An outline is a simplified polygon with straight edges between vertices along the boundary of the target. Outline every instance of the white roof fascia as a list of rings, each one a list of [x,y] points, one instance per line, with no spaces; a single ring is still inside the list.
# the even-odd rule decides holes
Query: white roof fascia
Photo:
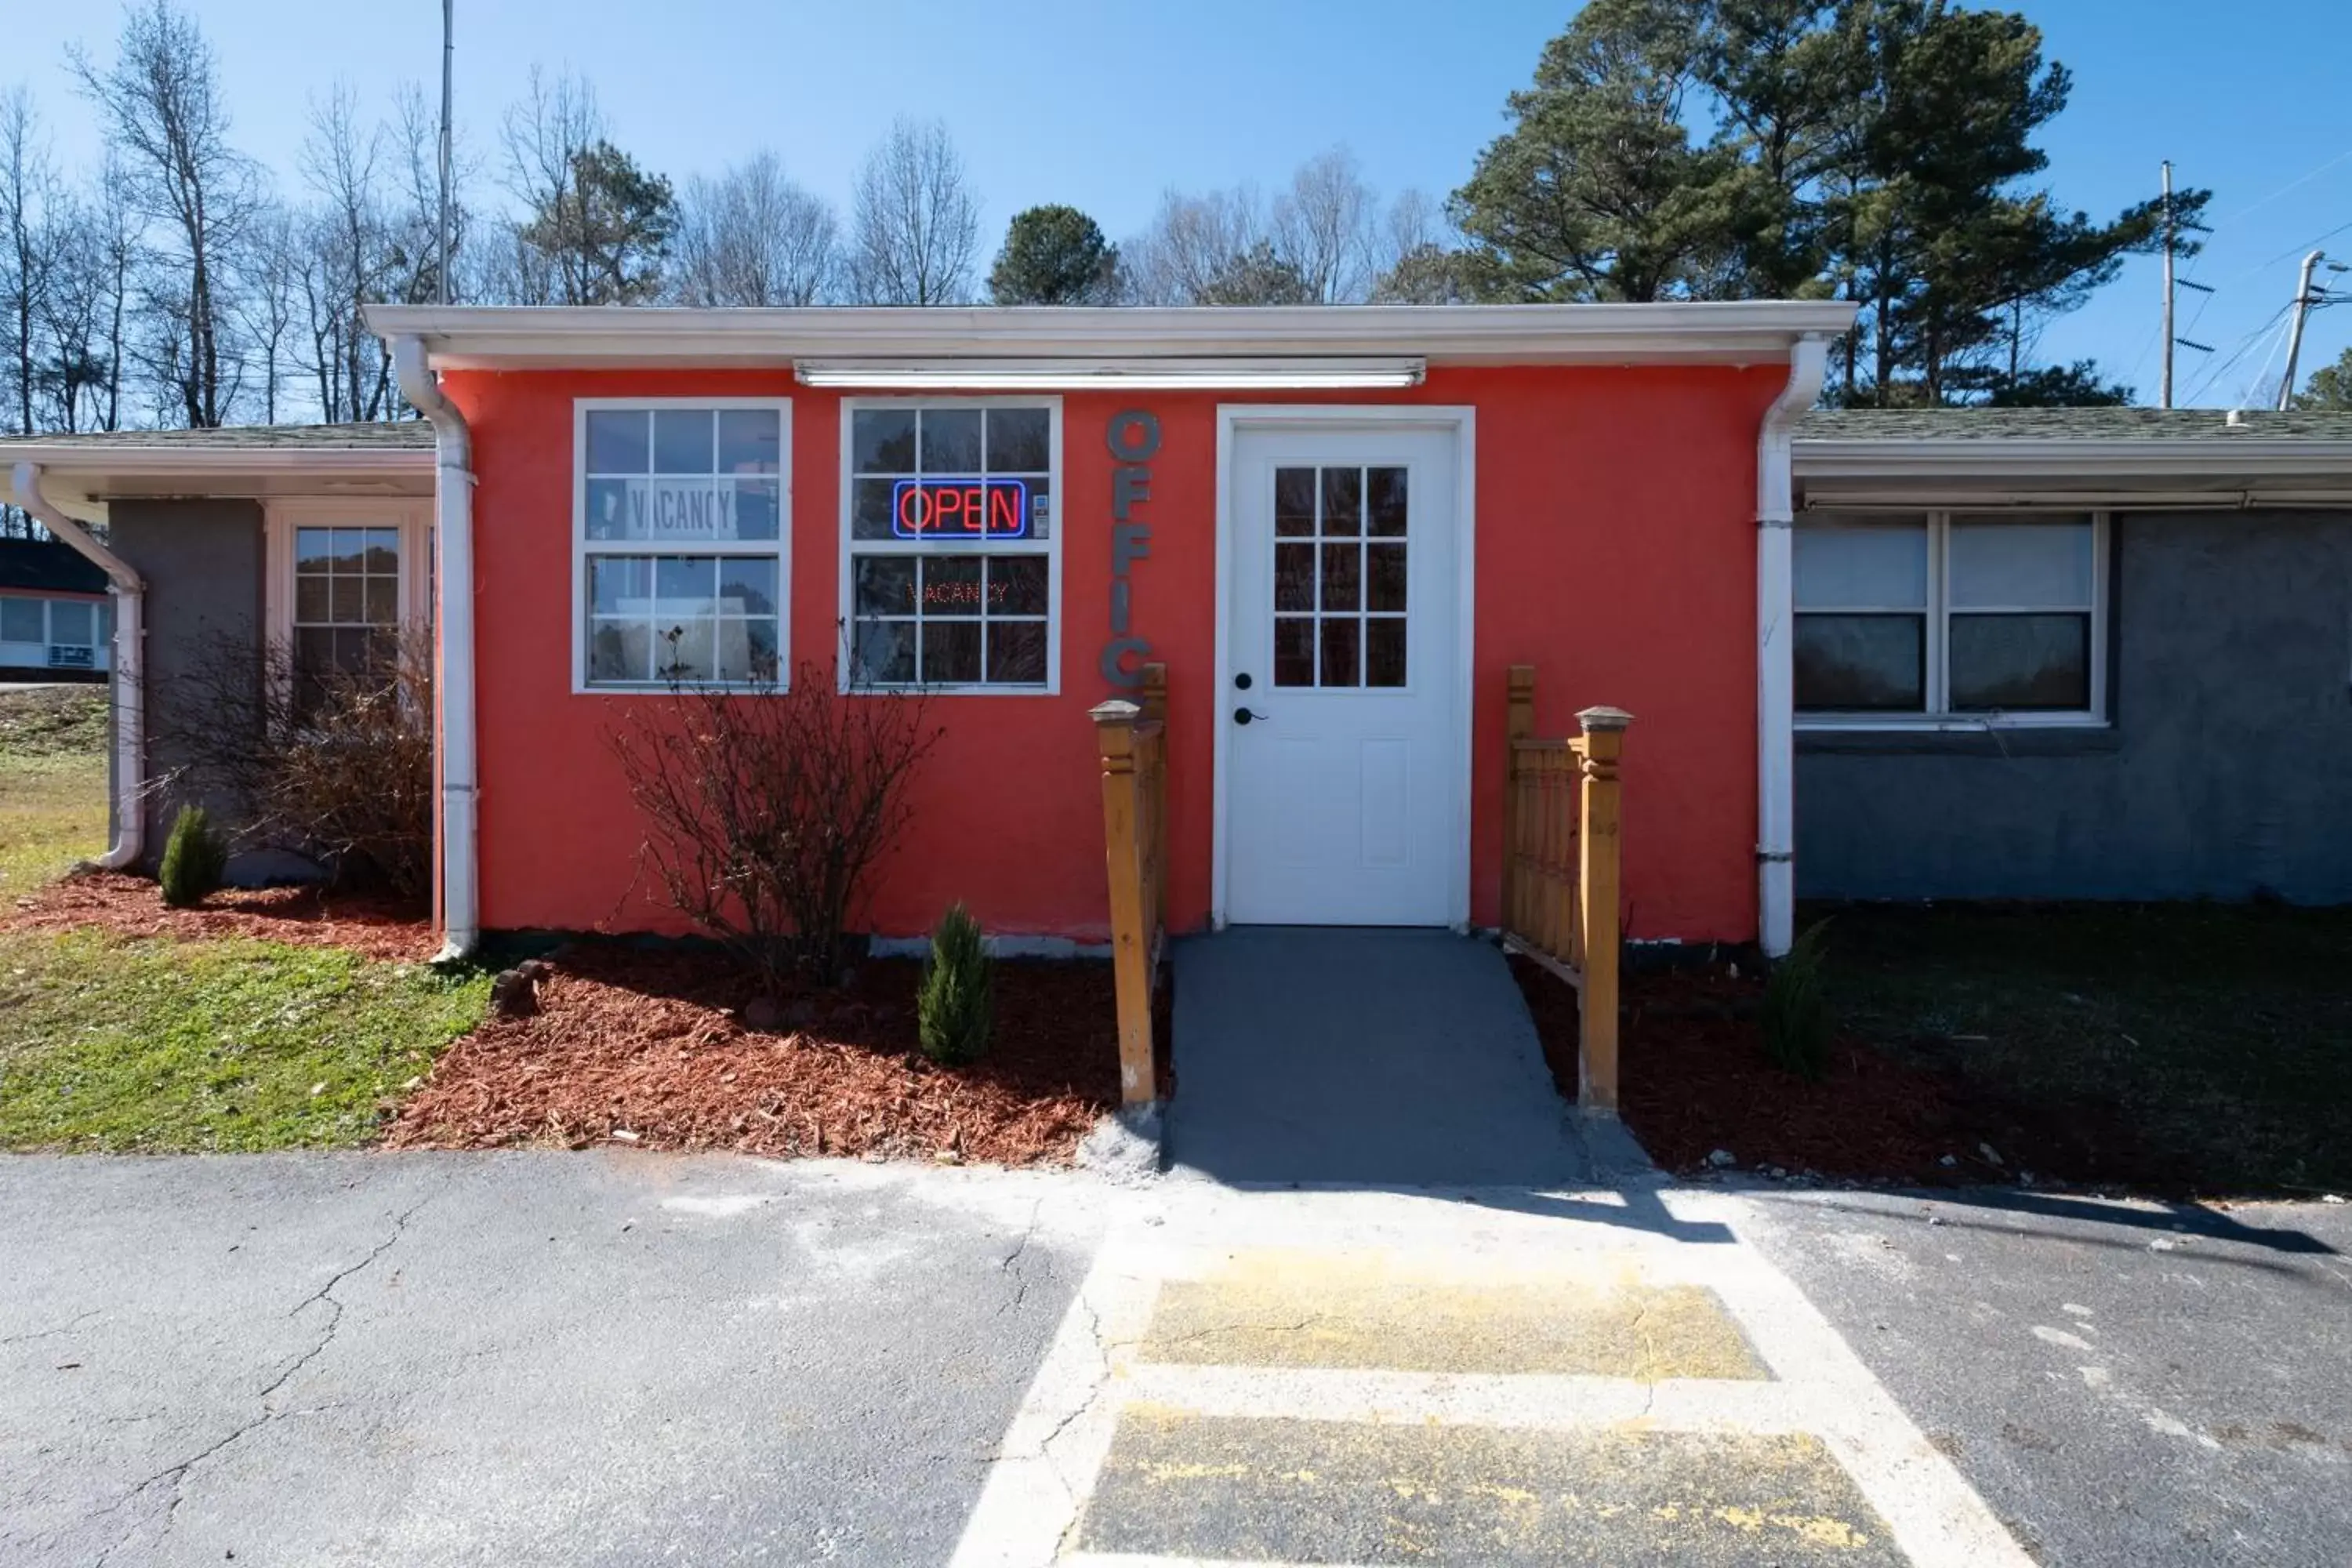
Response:
[[[182,445],[144,447],[110,443],[0,446],[0,457],[11,462],[31,461],[50,476],[69,480],[83,476],[108,478],[139,476],[277,475],[352,477],[429,473],[436,465],[433,447],[352,448]]]
[[[2263,476],[2352,477],[2352,442],[2286,437],[2231,436],[2194,439],[2059,439],[1918,440],[1796,439],[1793,450],[1794,471],[1807,481],[1899,479],[2171,480],[2200,477]]]
[[[373,305],[365,310],[369,329],[385,337],[412,334],[423,339],[434,366],[451,369],[622,365],[787,366],[803,360],[1081,359],[1096,363],[1171,358],[1317,356],[1419,357],[1434,363],[1784,363],[1798,339],[1848,331],[1856,307],[1841,301],[1710,301],[1643,304],[1192,308],[920,308],[696,309],[653,307],[461,307]]]

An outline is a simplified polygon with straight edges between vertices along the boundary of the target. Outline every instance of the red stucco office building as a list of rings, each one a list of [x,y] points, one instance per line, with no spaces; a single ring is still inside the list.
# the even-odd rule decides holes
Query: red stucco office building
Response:
[[[1789,426],[1818,393],[1824,342],[1850,321],[1843,304],[1740,304],[1242,310],[606,310],[385,307],[370,315],[438,431],[437,596],[443,665],[443,918],[458,943],[484,929],[674,929],[636,875],[641,831],[606,736],[633,705],[661,701],[671,667],[698,680],[812,664],[848,686],[924,685],[946,734],[915,783],[913,826],[880,869],[870,914],[878,935],[918,934],[957,899],[1002,936],[1097,942],[1108,927],[1093,707],[1156,659],[1169,670],[1171,923],[1496,923],[1507,668],[1537,668],[1540,733],[1569,733],[1580,707],[1626,708],[1624,879],[1632,939],[1785,942],[1790,774],[1788,627],[1758,607],[1789,602]]]

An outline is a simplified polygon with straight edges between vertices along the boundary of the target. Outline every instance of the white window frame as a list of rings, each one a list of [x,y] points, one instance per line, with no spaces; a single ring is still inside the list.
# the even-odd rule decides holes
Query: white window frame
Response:
[[[2110,513],[2083,509],[1936,508],[1907,514],[1898,508],[1878,506],[1843,515],[1832,508],[1808,511],[1795,526],[1856,524],[1916,515],[1927,532],[1926,655],[1924,710],[1916,714],[1796,709],[1795,726],[1800,731],[1980,732],[1990,730],[2109,728],[2107,693],[2110,612],[2108,577]],[[2092,601],[2089,606],[2089,706],[2080,710],[1953,712],[1949,708],[1948,676],[1949,605],[1946,587],[1948,540],[1955,519],[2013,518],[2021,522],[2074,520],[2088,516],[2092,531]],[[1797,603],[1791,584],[1791,634],[1795,616],[1806,614],[1921,614],[1917,606],[1847,605],[1811,612]],[[2085,607],[1969,605],[1959,614],[2042,613],[2082,614]]]
[[[571,541],[572,691],[574,696],[638,696],[668,690],[667,682],[588,682],[588,646],[591,618],[587,603],[588,559],[592,554],[774,558],[778,565],[778,669],[772,688],[780,692],[789,690],[793,664],[791,637],[791,576],[793,550],[793,400],[788,397],[706,396],[574,397],[570,463],[572,487]],[[779,416],[778,537],[772,541],[711,542],[667,548],[653,540],[589,540],[586,535],[586,420],[590,412],[665,409],[773,409]],[[751,682],[697,682],[714,689],[751,689]]]
[[[268,579],[265,595],[265,622],[271,642],[290,651],[293,643],[297,530],[303,527],[349,528],[390,526],[398,529],[401,557],[398,621],[402,626],[431,623],[431,538],[432,503],[422,497],[362,498],[273,500],[264,506]]]
[[[922,395],[845,397],[840,402],[838,606],[843,645],[838,652],[836,679],[841,691],[920,691],[936,695],[1031,699],[1059,696],[1063,642],[1063,547],[1070,515],[1064,472],[1064,404],[1060,395],[1034,394],[961,396]],[[973,542],[968,547],[894,539],[860,541],[852,538],[855,499],[855,415],[861,410],[986,408],[1045,408],[1049,416],[1049,476],[1053,489],[1049,535],[1045,541]],[[1043,685],[886,683],[853,681],[856,631],[854,556],[859,554],[945,555],[955,554],[1044,554],[1048,562],[1046,678]]]

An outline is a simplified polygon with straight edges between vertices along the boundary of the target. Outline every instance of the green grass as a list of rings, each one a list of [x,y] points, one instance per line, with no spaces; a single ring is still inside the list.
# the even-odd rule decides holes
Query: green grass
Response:
[[[94,857],[105,847],[108,822],[106,742],[106,691],[101,686],[0,692],[0,908],[64,871],[76,860]]]
[[[66,933],[0,932],[0,1148],[114,1152],[237,1152],[361,1145],[377,1133],[380,1103],[425,1071],[444,1047],[479,1023],[488,996],[487,973],[446,977],[427,966],[375,962],[339,950],[249,941],[120,941],[91,931]]]
[[[1928,910],[1841,909],[1828,935],[1828,995],[1843,1026],[1870,1038],[1957,1066],[1977,1087],[2066,1125],[2069,1117],[2120,1129],[2141,1146],[2140,1164],[2205,1194],[2352,1192],[2352,911],[2212,905]]]

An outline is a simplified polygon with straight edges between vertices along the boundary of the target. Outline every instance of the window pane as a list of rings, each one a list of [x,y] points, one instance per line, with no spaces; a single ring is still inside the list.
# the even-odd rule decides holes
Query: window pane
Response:
[[[922,681],[927,684],[968,684],[979,682],[982,674],[981,627],[977,621],[926,621],[920,627]]]
[[[774,680],[777,673],[776,622],[770,618],[759,617],[740,620],[722,620],[716,625],[717,676],[728,681]]]
[[[910,615],[917,609],[916,561],[910,556],[860,555],[854,560],[854,615],[862,616],[878,615]]]
[[[1407,469],[1401,468],[1375,468],[1367,471],[1369,531],[1373,536],[1400,537],[1407,532]]]
[[[1049,601],[1049,562],[1042,555],[989,557],[987,573],[990,588],[989,611],[990,615],[1045,615]]]
[[[1361,587],[1361,552],[1358,544],[1348,543],[1321,546],[1320,607],[1325,611],[1353,611],[1360,607]]]
[[[1275,531],[1277,536],[1308,536],[1315,531],[1316,499],[1316,470],[1310,468],[1284,468],[1275,470]]]
[[[587,472],[593,474],[641,474],[649,471],[649,415],[644,410],[591,410],[586,414]]]
[[[398,533],[396,529],[370,528],[365,531],[365,549],[367,552],[367,571],[382,573],[396,573],[398,569]]]
[[[625,479],[588,479],[585,489],[585,536],[593,540],[629,538],[631,530],[631,481]]]
[[[1378,688],[1397,688],[1406,685],[1407,661],[1407,641],[1406,622],[1402,618],[1374,618],[1368,620],[1366,630],[1367,685]]]
[[[895,480],[885,479],[855,479],[851,531],[853,539],[869,541],[893,538],[892,519]]]
[[[1274,605],[1276,611],[1306,612],[1315,608],[1315,545],[1303,543],[1278,543],[1275,548]]]
[[[729,558],[719,562],[719,594],[721,613],[773,616],[777,606],[777,563],[772,558]]]
[[[709,474],[715,471],[714,411],[706,409],[685,410],[663,409],[655,411],[653,420],[655,468],[657,472],[674,474]]]
[[[1045,472],[1050,468],[1050,416],[1047,409],[996,407],[985,411],[987,470],[992,473]]]
[[[1927,574],[1927,535],[1924,520],[1891,525],[1811,524],[1797,528],[1794,542],[1794,599],[1799,609],[1906,609],[1926,607]]]
[[[1400,544],[1374,544],[1369,546],[1369,594],[1367,608],[1375,611],[1402,612],[1407,608],[1407,574],[1406,546]]]
[[[1314,617],[1277,617],[1275,624],[1274,684],[1278,687],[1311,687],[1315,684]]]
[[[979,474],[982,470],[982,411],[978,409],[926,409],[919,415],[921,466],[924,474],[953,476]],[[972,667],[977,669],[976,651]]]
[[[982,592],[982,559],[977,555],[929,557],[922,560],[922,614],[926,616],[978,616],[981,613]],[[973,661],[976,671],[977,653]]]
[[[859,410],[853,415],[853,458],[855,472],[868,474],[912,474],[915,470],[915,413],[910,409]]]
[[[714,622],[698,617],[661,630],[655,645],[659,679],[687,681],[708,681],[716,676]]]
[[[1043,685],[1046,678],[1046,625],[1042,621],[991,621],[986,627],[988,665],[987,679],[992,682]]]
[[[1957,711],[1987,710],[2080,711],[2090,708],[2090,617],[2086,615],[1953,615],[1949,619],[1949,684],[1951,707]]]
[[[329,620],[337,625],[364,625],[367,619],[364,594],[365,579],[356,576],[339,576],[330,580],[331,594]]]
[[[917,628],[915,622],[864,620],[855,623],[855,664],[857,679],[869,684],[904,684],[912,682],[916,676],[915,647]]]
[[[645,615],[650,613],[651,562],[646,557],[600,556],[588,560],[591,609],[598,615],[628,614]]]
[[[294,620],[298,623],[324,623],[329,617],[329,579],[319,575],[300,574],[295,580]]]
[[[1955,520],[1949,529],[1948,595],[1951,608],[2088,608],[2093,599],[2093,528],[2088,521],[2021,522]]]
[[[774,480],[737,480],[734,485],[734,538],[739,541],[771,541],[778,538],[780,519],[779,486]]]
[[[319,571],[328,570],[324,563],[339,550],[339,544],[335,535],[338,531],[323,528],[298,528],[296,531],[296,556],[298,563],[315,564]]]
[[[1321,666],[1318,685],[1325,688],[1359,686],[1361,682],[1359,666],[1360,623],[1354,618],[1323,620],[1320,624]]]
[[[1801,614],[1795,617],[1796,632],[1793,650],[1796,707],[1801,710],[1921,711],[1925,704],[1925,616]]]
[[[1362,532],[1361,504],[1362,500],[1361,469],[1335,468],[1321,470],[1322,499],[1321,531],[1325,536],[1357,536]]]
[[[40,599],[0,596],[0,640],[27,643],[40,643],[46,640],[44,605]]]
[[[49,639],[51,643],[81,646],[94,642],[92,605],[89,602],[60,600],[51,602],[49,616]]]
[[[719,470],[723,473],[772,475],[781,472],[780,416],[778,410],[771,409],[722,409],[718,412]]]
[[[368,625],[387,627],[396,626],[399,619],[397,578],[376,576],[366,579],[364,617]]]
[[[705,557],[659,557],[655,560],[656,612],[657,618],[680,616],[698,616],[712,613],[716,593],[716,563],[714,558]]]

